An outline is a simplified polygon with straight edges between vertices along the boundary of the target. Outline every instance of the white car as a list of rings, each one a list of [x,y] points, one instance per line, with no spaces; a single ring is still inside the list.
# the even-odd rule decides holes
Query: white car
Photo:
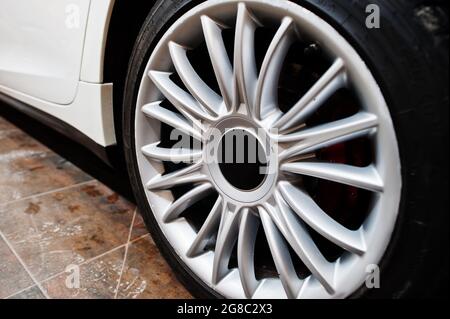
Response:
[[[255,298],[319,298],[436,296],[440,283],[448,281],[448,5],[447,1],[399,0],[204,0],[115,1],[109,0],[0,0],[0,91],[1,107],[13,106],[83,144],[111,165],[126,164],[137,203],[155,242],[180,279],[196,297]]]

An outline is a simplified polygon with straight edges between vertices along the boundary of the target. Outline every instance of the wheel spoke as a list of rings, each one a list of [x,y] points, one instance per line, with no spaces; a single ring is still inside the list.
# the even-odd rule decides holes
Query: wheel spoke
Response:
[[[206,246],[211,240],[214,236],[217,229],[219,225],[222,211],[222,198],[219,196],[215,203],[203,225],[197,235],[194,241],[191,245],[187,253],[187,257],[193,258],[202,254]]]
[[[295,215],[282,198],[280,194],[276,194],[276,204],[272,205],[267,202],[265,206],[272,219],[280,230],[293,249],[305,265],[311,272],[321,283],[326,290],[331,294],[334,292],[334,273],[335,271],[334,264],[328,262],[317,247],[311,237],[308,231],[300,220]]]
[[[310,176],[348,185],[374,192],[383,192],[383,183],[375,166],[371,165],[367,167],[358,167],[342,164],[311,162],[301,162],[297,163],[290,163],[282,165],[281,170],[288,172]]]
[[[188,163],[192,163],[197,161],[201,159],[203,154],[202,150],[197,150],[178,148],[170,148],[172,149],[158,147],[159,142],[157,143],[145,146],[142,149],[143,154],[148,157],[155,160],[164,161],[171,161],[169,162],[179,163],[183,162]]]
[[[303,121],[314,112],[330,97],[338,90],[346,85],[346,79],[345,66],[343,60],[338,58],[329,69],[312,87],[300,100],[296,105],[278,120],[277,120],[273,126],[283,131],[288,129]]]
[[[295,298],[299,292],[302,284],[300,279],[298,277],[294,267],[287,243],[267,212],[263,207],[259,207],[260,216],[264,230],[277,271],[288,298]]]
[[[178,74],[186,87],[195,99],[200,102],[202,106],[215,116],[220,115],[223,103],[223,99],[209,87],[199,76],[192,66],[187,56],[187,49],[184,47],[174,42],[170,42],[169,45],[170,54]]]
[[[152,80],[166,98],[187,118],[193,121],[201,119],[207,121],[211,122],[215,119],[210,116],[194,98],[190,94],[186,92],[174,83],[170,78],[171,73],[165,72],[154,71],[150,71],[149,75]]]
[[[280,189],[283,197],[289,205],[298,215],[301,219],[316,231],[329,240],[340,247],[350,252],[361,255],[365,253],[366,248],[363,229],[355,231],[346,228],[327,215],[314,201],[310,196],[289,183],[285,182],[280,183]]]
[[[287,143],[298,142],[280,154],[280,161],[285,160],[298,155],[301,155],[313,152],[319,149],[354,139],[370,134],[378,125],[378,119],[375,115],[363,112],[361,112],[348,118],[332,122],[291,134],[278,136],[278,141],[282,143]]]
[[[280,112],[278,106],[278,82],[285,58],[294,39],[295,33],[294,24],[292,18],[286,17],[283,21],[270,45],[267,53],[263,62],[259,76],[256,92],[255,115],[258,118],[264,118],[274,111]]]
[[[218,284],[229,272],[228,264],[239,233],[239,223],[240,215],[237,208],[231,204],[224,203],[222,206],[222,212],[219,230],[217,236],[213,266],[212,275],[212,284]]]
[[[156,119],[174,128],[191,136],[200,141],[202,140],[202,135],[201,130],[197,129],[193,124],[191,124],[182,116],[160,106],[160,102],[155,102],[143,106],[142,110],[146,116]],[[199,127],[199,125],[196,126]]]
[[[164,215],[163,220],[166,223],[172,222],[174,220],[188,208],[207,196],[213,191],[213,187],[210,183],[206,183],[196,187],[188,192],[177,200],[172,204],[171,204],[169,208]]]
[[[245,209],[242,215],[238,239],[238,247],[237,251],[238,259],[239,271],[245,293],[248,298],[252,298],[260,282],[256,279],[254,261],[254,249],[255,251],[256,238],[259,226],[259,220],[249,209]]]
[[[201,16],[203,31],[209,54],[220,90],[228,110],[232,109],[233,98],[235,93],[233,82],[233,73],[232,66],[230,62],[222,36],[222,30],[226,27],[205,16]]]
[[[208,180],[207,176],[200,171],[200,168],[203,162],[200,162],[169,174],[157,176],[147,183],[147,189],[152,191],[161,190],[165,190],[181,185],[186,184],[190,184],[202,182],[207,182]]]
[[[254,108],[255,92],[257,80],[257,70],[255,58],[255,53],[254,40],[257,23],[247,9],[245,4],[239,2],[236,27],[235,44],[235,50],[234,63],[236,80],[240,95],[240,101],[246,104],[250,112],[254,113]],[[239,105],[239,103],[234,103],[235,107]]]

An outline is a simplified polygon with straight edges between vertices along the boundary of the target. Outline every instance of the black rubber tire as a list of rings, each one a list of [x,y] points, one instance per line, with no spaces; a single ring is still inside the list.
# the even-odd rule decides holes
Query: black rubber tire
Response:
[[[449,240],[448,201],[448,107],[448,73],[449,63],[448,40],[448,6],[445,1],[433,0],[365,0],[359,1],[337,0],[295,0],[298,4],[304,6],[330,23],[352,44],[363,58],[375,76],[387,101],[394,124],[400,149],[403,185],[399,216],[394,235],[381,263],[381,288],[369,290],[362,286],[352,297],[395,298],[406,297],[435,297],[448,295],[448,244]],[[134,124],[136,99],[140,81],[152,50],[167,28],[181,15],[202,1],[178,0],[168,1],[162,0],[157,2],[144,23],[131,57],[126,82],[123,106],[123,133],[126,158],[131,181],[137,202],[144,219],[158,247],[181,281],[194,296],[202,298],[220,297],[191,272],[178,257],[163,235],[147,202],[136,162],[134,139]],[[381,29],[369,29],[364,25],[367,15],[365,11],[367,4],[377,4],[381,11]]]

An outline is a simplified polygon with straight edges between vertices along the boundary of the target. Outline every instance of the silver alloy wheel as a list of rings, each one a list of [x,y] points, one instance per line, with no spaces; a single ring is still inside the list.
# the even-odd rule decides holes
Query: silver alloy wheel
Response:
[[[160,228],[179,257],[196,276],[217,293],[229,298],[345,298],[352,294],[364,283],[369,265],[379,263],[388,245],[396,222],[401,190],[400,162],[397,142],[389,111],[380,89],[368,68],[354,49],[338,32],[320,17],[292,2],[281,0],[246,0],[236,1],[210,0],[192,9],[176,21],[163,36],[155,48],[146,67],[138,94],[135,131],[138,165],[148,200]],[[257,188],[248,191],[240,190],[226,180],[216,162],[209,158],[219,139],[210,138],[214,130],[225,134],[232,129],[263,130],[267,134],[254,137],[262,145],[277,145],[278,153],[265,146],[271,171]],[[307,38],[321,46],[331,66],[297,103],[284,114],[278,106],[277,91],[280,74],[289,49],[293,42]],[[292,182],[292,176],[309,176],[366,190],[374,194],[367,217],[358,230],[348,229],[327,214],[303,188]],[[369,138],[374,146],[373,164],[363,167],[319,161],[310,156],[319,150],[363,136]],[[311,127],[305,127],[306,120],[314,113],[336,92],[343,88],[353,91],[360,104],[360,110],[352,116]],[[187,52],[202,42],[206,43],[220,95],[207,85],[190,63]],[[278,276],[259,278],[255,273],[254,254],[257,230],[263,229]],[[166,149],[160,145],[163,124],[177,129],[202,143],[192,149]],[[197,230],[183,215],[184,211],[210,194],[218,193],[217,199],[201,228]],[[255,58],[255,29],[269,25],[277,28],[258,73]],[[345,251],[337,260],[331,262],[324,257],[310,233],[310,228]],[[223,29],[235,29],[233,64],[230,59],[222,35]],[[292,253],[296,254],[312,274],[301,279],[294,266]],[[165,162],[191,162],[186,167],[167,174]],[[193,185],[183,196],[176,198],[172,190],[181,185]],[[229,270],[230,257],[236,245],[237,265]],[[176,84],[171,76],[175,72],[185,86]],[[178,112],[162,106],[165,100],[170,102]],[[212,241],[215,246],[205,249]]]

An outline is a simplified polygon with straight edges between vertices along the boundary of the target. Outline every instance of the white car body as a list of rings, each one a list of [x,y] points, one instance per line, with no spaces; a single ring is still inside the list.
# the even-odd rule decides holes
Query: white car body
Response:
[[[46,113],[68,124],[102,147],[112,146],[116,143],[113,115],[113,83],[103,83],[104,56],[110,19],[115,0],[0,0],[0,93]]]

